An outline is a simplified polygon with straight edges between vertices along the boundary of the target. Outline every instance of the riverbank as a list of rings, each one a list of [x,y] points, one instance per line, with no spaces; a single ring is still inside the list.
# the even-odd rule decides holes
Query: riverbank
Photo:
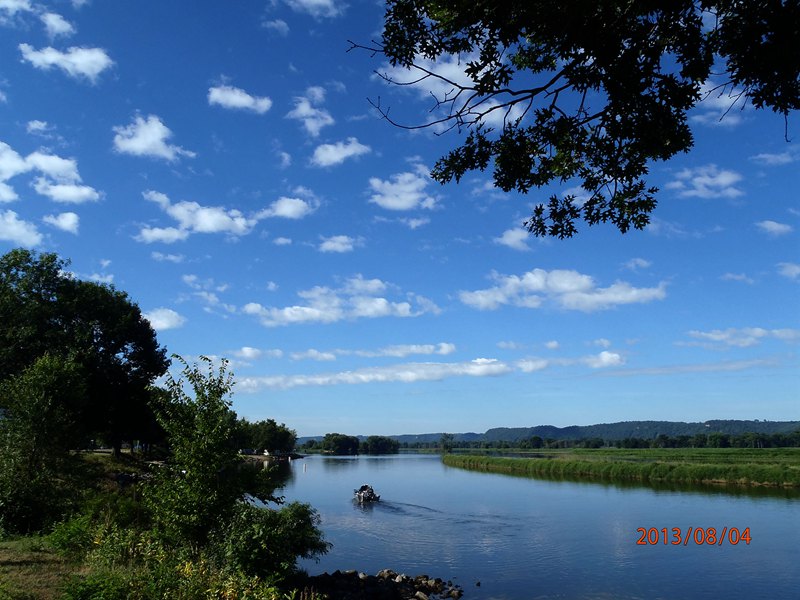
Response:
[[[711,484],[748,487],[761,486],[789,488],[800,488],[800,449],[656,449],[632,451],[609,449],[553,452],[529,457],[507,457],[451,454],[443,455],[443,462],[448,466],[481,471],[537,477],[560,477],[615,482],[669,483],[688,484]]]

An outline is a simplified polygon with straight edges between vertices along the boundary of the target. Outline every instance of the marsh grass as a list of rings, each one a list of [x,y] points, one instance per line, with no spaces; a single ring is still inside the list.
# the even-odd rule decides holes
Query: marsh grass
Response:
[[[443,458],[445,465],[475,470],[522,475],[531,477],[568,478],[620,482],[699,484],[722,484],[730,486],[762,486],[792,488],[800,488],[800,449],[653,449],[631,450],[606,449],[592,450],[572,450],[537,453],[536,457],[507,457],[446,454]]]

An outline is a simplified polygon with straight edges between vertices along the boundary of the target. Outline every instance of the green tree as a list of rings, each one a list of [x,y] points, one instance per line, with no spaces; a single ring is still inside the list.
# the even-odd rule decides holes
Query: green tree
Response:
[[[439,445],[442,453],[447,453],[451,452],[454,446],[454,435],[449,433],[442,433],[441,436]]]
[[[388,0],[382,39],[369,47],[351,43],[353,47],[384,55],[393,67],[405,67],[412,72],[404,81],[389,73],[381,76],[391,84],[407,85],[410,81],[434,83],[445,92],[434,96],[433,119],[421,125],[405,126],[390,118],[388,108],[372,102],[389,122],[411,129],[432,127],[470,131],[463,144],[439,160],[430,175],[441,183],[460,180],[468,171],[492,168],[495,187],[522,192],[556,183],[582,186],[585,197],[552,195],[547,202],[536,205],[526,225],[535,236],[569,237],[577,232],[576,220],[592,224],[610,222],[622,232],[645,228],[656,205],[656,190],[644,180],[653,161],[664,161],[693,146],[686,113],[708,94],[727,96],[732,108],[750,103],[785,115],[800,108],[800,5],[795,1],[765,0],[680,0],[631,2],[627,0]],[[466,78],[451,77],[436,63],[457,56]],[[721,75],[711,77],[717,59]]]
[[[265,506],[267,502],[279,502],[273,495],[274,483],[267,470],[243,464],[234,441],[237,415],[230,409],[233,379],[225,360],[215,369],[210,359],[201,356],[205,371],[197,364],[189,365],[179,357],[174,357],[183,365],[182,378],[167,377],[167,392],[156,407],[156,414],[167,435],[170,453],[167,463],[144,489],[144,497],[158,536],[169,549],[187,551],[192,559],[207,557],[215,561],[221,569],[242,572],[249,576],[273,575],[281,577],[293,572],[297,556],[313,557],[325,552],[328,547],[317,527],[319,520],[317,513],[306,504],[293,503],[276,510]],[[264,503],[259,507],[252,505],[252,498]]]
[[[67,273],[68,263],[49,253],[38,255],[25,249],[16,249],[0,257],[0,381],[19,373],[46,353],[74,361],[84,370],[86,395],[82,404],[70,407],[77,430],[85,438],[101,436],[118,451],[123,440],[131,440],[152,429],[153,416],[148,407],[148,387],[155,378],[163,374],[169,364],[165,351],[159,346],[154,331],[137,306],[127,295],[111,286],[76,279]]]
[[[358,437],[335,433],[327,433],[324,437],[321,443],[322,450],[335,455],[354,455],[358,454],[360,444]]]
[[[365,454],[377,455],[388,454],[395,454],[399,452],[399,442],[391,438],[383,436],[370,436],[359,445],[359,452]]]
[[[0,529],[16,532],[39,531],[57,519],[70,508],[69,504],[77,490],[72,489],[68,475],[69,449],[75,446],[75,413],[68,408],[79,404],[84,396],[83,369],[72,360],[46,354],[37,359],[20,373],[0,383],[0,395],[4,408],[0,423]]]
[[[209,369],[205,374],[198,365],[190,366],[178,357],[174,357],[183,363],[183,378],[175,379],[169,374],[167,381],[167,394],[161,396],[161,402],[154,407],[158,421],[166,432],[170,453],[168,465],[158,472],[155,483],[148,487],[146,497],[158,529],[165,539],[175,544],[187,544],[194,553],[205,545],[212,530],[217,523],[230,519],[236,504],[246,492],[238,475],[239,457],[232,441],[236,416],[230,408],[229,396],[233,385],[232,375],[226,371],[227,362],[223,361],[215,374],[211,359],[201,357]],[[185,384],[193,394],[186,394]]]
[[[278,424],[274,419],[270,419],[252,422],[240,418],[236,423],[235,438],[238,447],[252,449],[258,451],[267,451],[271,454],[287,454],[294,450],[297,439],[296,432],[282,423]]]

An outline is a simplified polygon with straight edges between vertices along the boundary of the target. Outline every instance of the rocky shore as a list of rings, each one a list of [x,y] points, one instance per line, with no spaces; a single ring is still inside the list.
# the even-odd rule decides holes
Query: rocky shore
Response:
[[[458,599],[464,594],[459,585],[437,578],[431,578],[426,575],[421,575],[414,577],[397,573],[389,569],[384,569],[373,576],[353,570],[332,572],[310,577],[306,583],[307,588],[317,593],[325,595],[332,600],[435,600]]]

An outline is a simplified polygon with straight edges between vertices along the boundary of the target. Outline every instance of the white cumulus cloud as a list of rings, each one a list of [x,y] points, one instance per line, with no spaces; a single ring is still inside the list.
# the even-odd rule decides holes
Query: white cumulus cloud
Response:
[[[369,187],[372,193],[369,201],[387,210],[400,211],[405,211],[419,208],[432,209],[436,207],[436,199],[426,193],[426,189],[430,181],[428,169],[421,165],[416,165],[414,172],[405,172],[392,175],[387,181],[373,176],[369,181]]]
[[[319,246],[319,251],[325,253],[347,253],[353,251],[359,240],[346,235],[336,235],[328,237],[322,237],[322,241]]]
[[[322,128],[334,124],[335,121],[328,111],[318,105],[324,102],[325,94],[325,89],[318,86],[308,87],[304,96],[299,96],[294,98],[294,108],[285,117],[300,121],[307,132],[313,137],[317,137]]]
[[[791,233],[794,228],[790,225],[781,223],[771,220],[764,220],[759,222],[755,223],[756,227],[762,232],[772,237],[777,237]]]
[[[326,167],[340,164],[349,158],[357,157],[371,152],[371,148],[358,142],[357,138],[351,137],[344,142],[338,142],[331,144],[324,144],[317,147],[311,159],[311,163],[316,166],[322,167]]]
[[[6,241],[28,247],[37,246],[42,242],[43,238],[34,224],[23,220],[13,211],[7,210],[5,211],[0,211],[0,240]]]
[[[143,313],[143,317],[149,321],[154,330],[161,331],[178,328],[186,323],[186,318],[172,309],[161,307],[145,313]]]
[[[347,280],[338,289],[320,285],[297,293],[302,302],[291,306],[279,307],[264,306],[255,302],[248,303],[241,309],[244,313],[257,317],[264,326],[272,327],[296,324],[323,323],[331,323],[343,320],[353,320],[362,318],[395,317],[405,318],[419,316],[426,313],[435,313],[440,309],[429,300],[418,295],[406,294],[407,300],[396,300],[385,297],[392,286],[380,280],[366,280],[358,275]]]
[[[527,243],[530,236],[526,229],[519,228],[507,229],[500,237],[494,239],[495,243],[506,246],[515,250],[522,251],[530,251],[530,248]]]
[[[675,180],[666,184],[664,188],[675,190],[681,197],[697,197],[706,199],[723,197],[728,198],[733,198],[743,195],[743,191],[735,186],[743,179],[741,175],[737,172],[720,168],[713,164],[703,166],[684,169],[675,174]]]
[[[342,14],[347,6],[340,0],[285,0],[286,4],[294,11],[307,14],[317,19],[324,18],[333,18]]]
[[[63,52],[51,47],[36,50],[28,44],[20,44],[19,47],[24,61],[28,62],[36,68],[43,70],[48,70],[55,67],[60,69],[69,76],[76,79],[85,78],[94,84],[102,72],[113,66],[114,62],[102,48],[92,48],[72,47]]]
[[[164,124],[158,116],[149,115],[145,118],[136,114],[132,123],[126,126],[119,126],[112,128],[115,133],[114,140],[114,148],[117,152],[137,156],[146,156],[164,159],[171,162],[177,160],[181,155],[191,158],[197,155],[193,152],[167,142],[173,135],[171,130]]]
[[[283,218],[295,220],[300,219],[314,212],[317,207],[316,203],[293,197],[282,197],[273,202],[265,209],[257,213],[257,218]]]
[[[190,234],[203,233],[209,234],[218,233],[223,233],[235,236],[247,235],[257,223],[259,218],[245,216],[241,211],[217,206],[204,206],[192,201],[182,201],[174,203],[164,194],[153,190],[148,190],[142,194],[145,199],[158,205],[164,213],[177,221],[177,227],[158,228],[148,227],[142,228],[136,239],[145,243],[158,242],[169,243],[186,239]]]
[[[79,227],[79,217],[76,213],[70,212],[66,212],[55,215],[47,215],[42,218],[44,222],[58,229],[77,235]]]
[[[655,288],[636,288],[626,282],[617,282],[605,288],[598,287],[593,278],[573,270],[558,270],[548,271],[540,269],[535,269],[520,276],[493,273],[491,277],[495,282],[494,286],[484,289],[459,292],[459,298],[464,304],[480,310],[495,310],[504,305],[532,308],[537,308],[547,301],[561,308],[586,312],[609,309],[622,304],[643,303],[662,299],[667,295],[664,282]]]
[[[225,108],[232,109],[246,110],[260,114],[266,113],[272,107],[272,100],[268,97],[263,97],[253,96],[241,89],[226,85],[209,88],[208,95],[208,101],[210,105],[217,105]]]
[[[75,34],[75,27],[60,15],[56,13],[47,12],[40,15],[40,19],[44,25],[50,38],[53,39],[60,36],[67,37]]]

